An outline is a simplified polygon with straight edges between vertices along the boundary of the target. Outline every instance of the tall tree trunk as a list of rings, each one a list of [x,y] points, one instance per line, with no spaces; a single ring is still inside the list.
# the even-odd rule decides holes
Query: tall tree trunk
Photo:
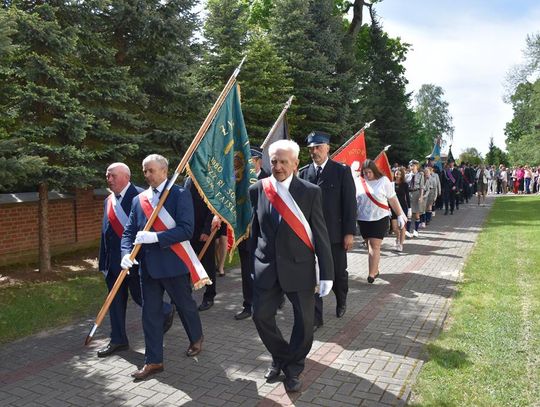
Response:
[[[337,71],[340,73],[344,73],[349,71],[353,67],[355,59],[355,46],[358,34],[361,28],[363,21],[363,7],[366,6],[371,9],[371,3],[368,3],[363,0],[356,0],[347,8],[346,13],[352,6],[353,12],[353,16],[348,28],[342,40],[342,55],[337,65]]]
[[[49,234],[48,204],[48,185],[45,181],[38,185],[39,199],[38,213],[39,233],[39,272],[43,273],[51,271],[50,243]]]

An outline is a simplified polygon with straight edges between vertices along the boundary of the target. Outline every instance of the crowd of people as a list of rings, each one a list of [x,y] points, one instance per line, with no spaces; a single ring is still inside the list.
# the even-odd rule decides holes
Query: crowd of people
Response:
[[[540,167],[532,167],[528,165],[524,165],[511,167],[506,167],[502,164],[498,166],[490,166],[486,168],[489,173],[488,189],[488,193],[495,194],[505,194],[509,193],[520,194],[536,194],[540,193]]]
[[[269,145],[271,172],[262,169],[262,150],[251,148],[255,183],[248,189],[253,213],[250,237],[239,245],[243,301],[241,310],[233,316],[237,320],[252,319],[262,341],[272,356],[272,362],[264,377],[274,381],[283,371],[285,391],[294,392],[301,390],[300,376],[316,330],[324,324],[323,298],[332,291],[336,298],[335,318],[342,318],[347,310],[348,283],[347,252],[353,248],[355,234],[360,234],[368,251],[367,283],[373,284],[380,275],[379,266],[382,241],[391,231],[395,238],[394,251],[403,252],[406,238],[415,239],[428,226],[438,210],[448,217],[477,194],[477,205],[483,205],[487,193],[506,193],[509,187],[526,193],[538,191],[538,171],[523,167],[511,172],[504,168],[459,166],[450,158],[443,168],[412,160],[405,166],[393,165],[394,181],[386,177],[372,160],[367,160],[354,170],[329,158],[330,134],[314,131],[305,139],[312,163],[298,169],[300,146],[292,140],[281,140]],[[98,357],[106,357],[129,347],[125,326],[128,293],[142,309],[142,323],[146,347],[144,365],[132,374],[134,380],[143,380],[164,369],[163,337],[172,325],[176,310],[190,341],[185,354],[191,358],[202,351],[204,336],[200,313],[212,309],[218,290],[217,277],[225,274],[223,267],[226,243],[226,229],[218,217],[212,213],[192,180],[187,179],[183,186],[169,185],[167,159],[157,154],[151,154],[142,161],[143,174],[149,186],[145,191],[130,182],[130,168],[122,163],[110,164],[105,175],[112,194],[105,199],[99,265],[110,291],[123,268],[131,270],[110,307],[111,336],[108,345],[97,352]],[[277,325],[276,315],[286,299],[291,303],[294,319],[291,337],[286,341]],[[197,305],[192,295],[191,268],[201,266],[208,281],[201,303]],[[151,230],[145,230],[145,226],[164,193],[166,198]],[[199,266],[191,264],[190,253],[198,253],[205,248]],[[131,255],[134,245],[142,246],[136,258]],[[165,291],[173,302],[163,301]]]

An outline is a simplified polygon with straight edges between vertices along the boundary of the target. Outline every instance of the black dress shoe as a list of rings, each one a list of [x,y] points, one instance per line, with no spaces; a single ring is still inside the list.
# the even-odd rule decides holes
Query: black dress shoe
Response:
[[[346,305],[342,305],[344,306],[337,306],[336,309],[336,314],[337,318],[339,318],[343,317],[346,311]]]
[[[313,328],[313,332],[317,331],[319,328],[323,326],[323,325],[322,321],[321,323],[318,323],[314,324]]]
[[[298,376],[290,376],[286,377],[284,382],[285,390],[288,392],[299,392],[302,384]]]
[[[242,320],[251,317],[251,311],[247,309],[243,309],[242,311],[236,314],[235,314],[234,318],[237,320]]]
[[[202,344],[205,336],[201,336],[201,338],[195,342],[190,344],[190,345],[187,350],[186,353],[187,356],[192,357],[198,355],[202,350]]]
[[[279,377],[281,370],[280,366],[278,363],[272,362],[272,365],[267,370],[265,373],[264,377],[267,381],[271,381],[274,380]]]
[[[164,320],[163,331],[164,334],[168,332],[172,326],[174,319],[175,307],[176,306],[172,305],[172,309],[171,311]]]
[[[205,311],[209,309],[214,305],[214,301],[210,300],[203,300],[201,304],[199,305],[198,310],[201,311]]]
[[[111,342],[105,347],[97,351],[97,356],[101,358],[104,357],[110,356],[112,354],[116,352],[125,350],[129,349],[129,345],[127,344],[115,344]]]

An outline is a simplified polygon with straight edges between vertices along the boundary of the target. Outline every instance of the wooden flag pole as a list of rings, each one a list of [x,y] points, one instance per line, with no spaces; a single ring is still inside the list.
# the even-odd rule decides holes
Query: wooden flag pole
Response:
[[[185,168],[206,132],[210,126],[228,94],[234,85],[237,77],[246,58],[245,55],[231,76],[201,126],[181,160],[174,174],[161,195],[158,203],[144,227],[143,231],[149,231],[169,194],[171,189],[179,175],[183,172]],[[88,345],[92,340],[97,329],[101,324],[107,312],[123,281],[128,273],[128,269],[123,269],[116,280],[97,316],[93,326],[90,331],[85,340],[85,345]],[[130,259],[134,261],[140,249],[140,244],[136,244],[133,248],[130,254]]]
[[[220,228],[218,226],[211,231],[211,233],[205,242],[205,244],[198,255],[198,259],[201,260],[215,236],[217,232]]]
[[[287,111],[290,107],[294,98],[294,95],[291,95],[277,119],[274,123],[268,134],[263,142],[259,148],[264,149],[270,138],[273,133],[278,125],[280,121],[286,113]]]
[[[337,155],[338,154],[352,142],[362,131],[370,127],[373,122],[375,122],[375,119],[370,122],[365,123],[365,125],[357,132],[352,136],[340,147],[330,156],[331,159]]]

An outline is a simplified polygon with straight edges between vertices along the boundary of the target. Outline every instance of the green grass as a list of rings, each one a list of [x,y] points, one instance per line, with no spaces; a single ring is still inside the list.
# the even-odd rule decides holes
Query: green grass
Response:
[[[62,326],[84,317],[95,317],[102,305],[107,295],[107,288],[102,274],[96,271],[77,274],[59,281],[27,283],[10,287],[0,288],[0,344],[15,340],[47,329]],[[231,262],[226,261],[225,268],[231,269],[239,266],[239,258],[236,250]],[[63,262],[70,262],[64,255]]]
[[[107,293],[102,273],[96,272],[93,276],[78,276],[61,281],[57,281],[34,283],[27,283],[17,286],[0,289],[0,343],[4,343],[47,329],[67,324],[83,316],[90,316],[97,313]]]
[[[413,391],[411,405],[420,406],[531,406],[540,401],[540,249],[540,199],[536,197],[498,197],[464,269],[464,279],[453,302],[446,329],[434,342],[428,345],[429,360],[422,368]]]

